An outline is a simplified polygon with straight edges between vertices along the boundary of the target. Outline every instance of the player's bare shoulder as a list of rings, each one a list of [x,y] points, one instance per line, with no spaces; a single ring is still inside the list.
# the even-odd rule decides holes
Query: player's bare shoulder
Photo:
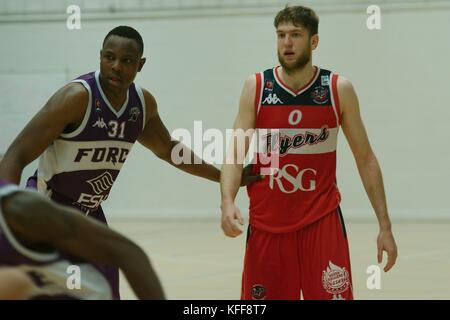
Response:
[[[142,89],[143,93],[145,102],[146,113],[146,117],[145,122],[146,123],[152,118],[156,115],[158,114],[157,109],[157,104],[156,100],[152,94],[147,90],[143,88]]]
[[[89,101],[89,93],[85,87],[80,83],[69,83],[58,90],[49,100],[46,104],[43,109],[44,112],[48,112],[49,115],[57,115],[65,119],[65,122],[73,125],[71,126],[76,126],[80,124],[85,114]]]
[[[354,91],[354,89],[353,85],[350,80],[342,76],[339,76],[337,82],[338,93],[348,93],[352,91]]]
[[[358,108],[358,101],[356,93],[353,85],[350,80],[344,77],[339,76],[337,83],[337,87],[341,108],[341,113],[345,113],[351,110],[351,109]]]
[[[254,101],[255,101],[256,88],[257,84],[256,75],[253,74],[248,77],[245,81],[242,90],[240,100],[240,108],[249,109],[253,110]]]
[[[242,92],[249,96],[249,98],[252,98],[253,100],[256,90],[257,83],[256,79],[256,75],[254,74],[253,74],[248,77],[247,78],[244,83]]]

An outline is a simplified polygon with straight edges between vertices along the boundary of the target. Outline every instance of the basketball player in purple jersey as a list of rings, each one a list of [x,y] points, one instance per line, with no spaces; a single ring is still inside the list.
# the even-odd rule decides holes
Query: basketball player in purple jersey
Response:
[[[130,240],[106,227],[103,223],[85,217],[76,210],[67,206],[60,205],[47,199],[35,191],[21,189],[14,185],[0,181],[0,299],[112,299],[111,284],[91,262],[117,266],[124,272],[137,297],[141,299],[165,299],[163,290],[156,274],[143,250]],[[71,274],[68,270],[75,265],[79,269],[80,285],[71,289],[68,285]]]
[[[179,142],[173,140],[159,116],[155,99],[147,90],[142,89],[133,82],[138,72],[140,72],[146,61],[143,57],[143,42],[139,33],[131,27],[119,26],[110,31],[105,38],[100,53],[100,70],[80,76],[56,92],[16,138],[8,149],[0,166],[0,178],[18,184],[24,167],[39,156],[39,166],[35,175],[28,180],[28,186],[36,189],[57,202],[78,208],[89,216],[106,223],[106,219],[101,207],[102,201],[106,200],[123,164],[136,140],[149,149],[161,159],[188,173],[217,182],[220,180],[220,170],[198,159],[189,163],[174,164],[171,156],[172,150]],[[103,267],[105,275],[115,283],[113,287],[114,297],[119,299],[119,276],[117,268]],[[248,170],[243,173],[242,185],[258,180],[259,176],[251,176]],[[192,159],[197,158],[191,150],[184,148],[182,152],[190,152]]]

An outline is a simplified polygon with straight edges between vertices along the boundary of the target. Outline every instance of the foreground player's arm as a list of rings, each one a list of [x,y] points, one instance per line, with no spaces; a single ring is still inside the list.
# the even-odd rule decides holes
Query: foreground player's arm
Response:
[[[391,224],[388,213],[384,188],[381,170],[376,157],[372,149],[360,114],[358,98],[352,85],[349,81],[343,78],[338,78],[338,93],[341,104],[342,120],[342,128],[353,154],[365,189],[377,217],[379,225],[379,233],[377,241],[378,254],[377,259],[381,264],[383,251],[386,251],[388,255],[388,261],[383,271],[388,272],[396,262],[397,254],[397,247],[393,236]]]
[[[156,156],[182,171],[217,182],[220,182],[220,171],[212,165],[207,163],[201,159],[190,149],[171,137],[167,129],[160,118],[158,113],[156,99],[147,91],[143,89],[146,104],[147,118],[144,130],[138,140],[140,143],[152,151]],[[250,170],[247,170],[240,181],[242,185],[246,185],[258,179],[258,177],[250,176]],[[190,160],[188,164],[180,160],[185,158]],[[173,157],[181,157],[179,162]],[[183,156],[186,152],[189,156]]]
[[[11,144],[0,163],[0,178],[18,184],[24,167],[41,155],[44,151],[65,129],[71,126],[77,126],[81,121],[84,115],[89,98],[86,90],[80,83],[70,83],[59,90],[54,94],[44,106],[31,120]]]
[[[47,244],[59,251],[84,259],[88,262],[96,263],[119,267],[124,273],[128,281],[139,299],[165,299],[164,292],[156,274],[147,256],[142,249],[130,240],[100,223],[79,213],[77,210],[54,203],[36,192],[25,191],[27,192],[18,192],[6,198],[3,204],[3,211],[7,221],[16,236],[26,244]]]
[[[256,117],[254,107],[254,100],[256,89],[256,80],[254,75],[246,80],[240,98],[238,115],[235,120],[233,131],[233,142],[227,156],[227,160],[222,167],[221,174],[221,209],[222,213],[221,224],[222,229],[226,236],[233,237],[240,235],[242,231],[237,222],[241,225],[244,224],[242,216],[234,201],[239,189],[240,179],[243,169],[243,163],[248,150],[251,139],[251,135],[245,135],[248,130],[255,128],[255,121]],[[245,150],[238,150],[239,145],[238,140],[246,142],[244,144]]]

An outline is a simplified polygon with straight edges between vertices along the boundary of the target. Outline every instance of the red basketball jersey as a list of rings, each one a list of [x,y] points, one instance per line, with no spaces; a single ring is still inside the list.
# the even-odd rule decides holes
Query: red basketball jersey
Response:
[[[280,66],[256,74],[257,86],[255,100],[256,124],[256,150],[254,156],[254,174],[267,174],[264,179],[248,186],[247,190],[250,198],[250,224],[259,229],[269,232],[279,233],[295,231],[317,220],[336,209],[340,202],[340,194],[336,184],[336,153],[337,139],[340,122],[340,111],[337,90],[337,75],[329,71],[315,67],[315,73],[309,83],[297,91],[288,87],[280,78]],[[267,175],[268,170],[273,173]]]

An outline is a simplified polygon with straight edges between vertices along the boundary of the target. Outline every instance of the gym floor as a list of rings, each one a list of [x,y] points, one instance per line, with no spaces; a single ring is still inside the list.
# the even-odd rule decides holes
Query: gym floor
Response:
[[[149,256],[161,280],[168,299],[205,300],[232,300],[240,298],[240,285],[245,243],[245,233],[237,238],[226,238],[220,228],[220,217],[214,220],[210,219],[177,220],[133,219],[109,218],[111,227],[124,233],[143,247]],[[450,299],[450,246],[450,221],[393,221],[393,230],[397,242],[399,254],[396,266],[386,274],[381,269],[380,289],[367,289],[367,280],[372,275],[366,272],[369,265],[376,265],[376,249],[377,223],[346,221],[351,257],[354,295],[355,299],[373,300],[384,299]],[[121,274],[121,291],[122,299],[136,299],[125,280]],[[385,255],[382,266],[387,260]]]

